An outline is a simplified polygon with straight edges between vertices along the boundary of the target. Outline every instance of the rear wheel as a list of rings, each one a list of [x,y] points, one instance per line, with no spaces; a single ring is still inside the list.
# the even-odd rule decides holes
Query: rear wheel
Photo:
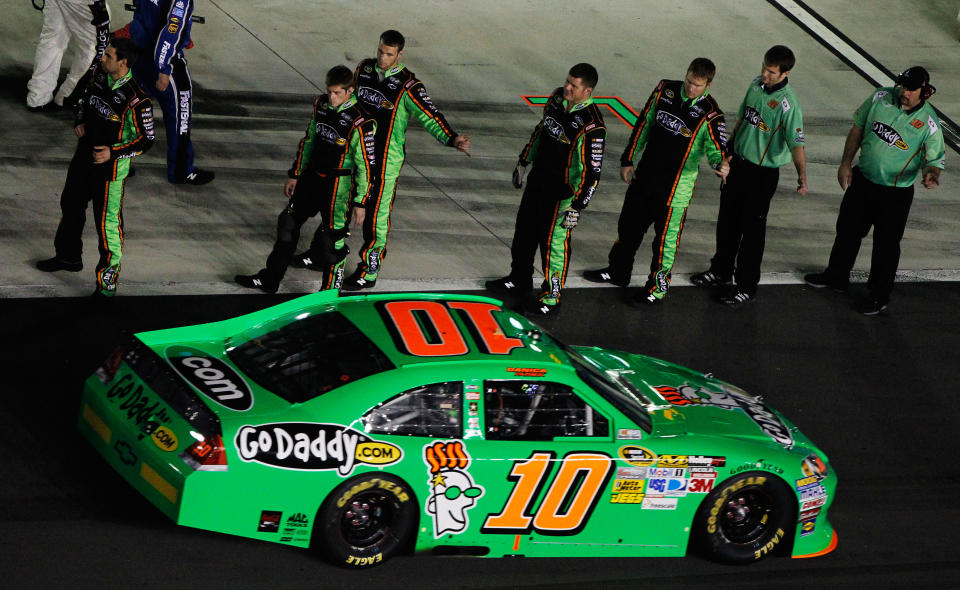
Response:
[[[748,563],[761,559],[790,542],[796,521],[796,498],[791,489],[780,479],[769,473],[755,471],[740,474],[727,480],[710,494],[699,508],[694,523],[694,540],[699,550],[711,559],[731,563]]]
[[[338,486],[327,498],[319,509],[313,535],[312,545],[334,563],[347,567],[370,567],[378,564],[406,548],[415,532],[418,510],[415,496],[405,482],[395,476],[379,473],[362,475],[351,479]]]

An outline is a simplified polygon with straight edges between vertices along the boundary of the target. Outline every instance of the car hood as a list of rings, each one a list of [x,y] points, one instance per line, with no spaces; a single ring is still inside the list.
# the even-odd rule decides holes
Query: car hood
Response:
[[[653,421],[654,434],[666,436],[692,434],[730,437],[776,444],[785,447],[796,445],[796,428],[782,415],[768,406],[757,396],[752,395],[735,386],[703,373],[647,356],[595,348],[578,348],[577,351],[609,373],[613,373],[632,384],[647,400],[642,400]]]

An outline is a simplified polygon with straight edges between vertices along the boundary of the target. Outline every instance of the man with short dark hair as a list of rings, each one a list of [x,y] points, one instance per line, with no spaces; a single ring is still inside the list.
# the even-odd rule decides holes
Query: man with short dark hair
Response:
[[[129,39],[112,39],[103,55],[100,67],[93,73],[78,103],[75,133],[79,139],[76,151],[70,164],[60,202],[62,216],[55,237],[55,257],[35,263],[38,269],[45,272],[64,270],[74,272],[82,271],[82,231],[85,223],[87,202],[93,201],[100,257],[96,269],[96,288],[93,295],[98,298],[113,297],[116,293],[123,247],[123,225],[122,206],[125,182],[129,170],[131,158],[149,149],[154,141],[152,110],[149,98],[132,76],[130,65],[136,60],[137,48]]]
[[[533,167],[517,213],[511,252],[511,273],[505,277],[486,282],[486,288],[497,293],[524,296],[531,289],[535,255],[539,247],[544,275],[541,291],[536,299],[525,303],[525,311],[531,315],[544,316],[553,314],[558,308],[566,277],[571,249],[572,231],[594,194],[600,178],[606,131],[601,113],[593,102],[592,93],[598,80],[597,70],[591,64],[581,63],[570,68],[565,84],[554,91],[545,105],[541,119],[521,153],[513,175],[513,185],[518,189],[522,187],[526,166],[532,162]]]
[[[348,67],[340,65],[329,70],[326,76],[327,93],[315,99],[312,118],[301,141],[284,187],[284,194],[291,200],[278,217],[276,241],[264,268],[254,275],[237,275],[234,280],[240,285],[270,293],[276,292],[296,249],[303,223],[320,212],[321,221],[310,246],[301,256],[310,261],[311,267],[323,272],[320,290],[338,289],[342,286],[344,261],[348,251],[345,241],[348,230],[348,210],[352,206],[352,220],[355,227],[363,223],[364,205],[371,190],[371,180],[377,179],[374,135],[378,126],[370,113],[359,104],[354,93],[354,74]]]
[[[621,157],[621,179],[629,184],[618,222],[618,237],[608,256],[608,266],[602,269],[584,271],[584,279],[626,287],[630,282],[635,255],[648,228],[654,226],[653,254],[646,286],[628,302],[632,305],[653,305],[661,303],[667,292],[686,213],[697,177],[700,160],[705,154],[718,177],[725,179],[729,170],[727,161],[724,116],[715,99],[707,93],[715,74],[714,62],[705,58],[696,58],[689,65],[684,80],[661,80],[651,94],[635,124],[626,148]],[[641,149],[642,156],[634,171],[633,160]]]
[[[364,59],[356,68],[357,98],[377,121],[376,146],[376,159],[379,164],[379,176],[373,184],[374,190],[365,204],[367,209],[363,225],[363,246],[359,253],[361,260],[354,273],[344,280],[342,288],[351,291],[371,288],[376,284],[385,254],[391,215],[399,174],[405,158],[405,132],[410,116],[414,115],[439,142],[469,155],[470,137],[454,132],[441,113],[433,104],[422,83],[400,62],[405,44],[404,36],[396,30],[388,30],[381,33],[376,58]],[[292,265],[301,268],[316,268],[303,252],[295,257]]]
[[[854,124],[848,134],[838,172],[838,183],[845,190],[836,224],[836,236],[827,267],[823,272],[804,276],[805,283],[816,288],[830,287],[842,293],[848,289],[850,272],[856,260],[862,240],[873,226],[873,248],[866,297],[856,303],[856,310],[865,315],[875,316],[887,309],[900,257],[900,244],[913,198],[914,185],[919,175],[923,187],[930,189],[937,187],[945,156],[943,131],[939,127],[937,114],[927,101],[936,91],[924,67],[914,66],[901,73],[896,80],[896,86],[877,89],[854,113]],[[859,164],[854,168],[853,159],[859,150]]]
[[[736,286],[720,296],[718,300],[729,306],[738,306],[753,300],[759,284],[761,263],[764,250],[767,213],[778,184],[780,167],[792,160],[797,172],[797,193],[804,196],[808,191],[806,173],[802,108],[787,77],[795,64],[795,56],[788,47],[777,45],[770,48],[764,56],[760,75],[751,82],[739,108],[738,121],[728,142],[731,147],[731,172],[722,186],[716,233],[716,250],[709,269],[693,275],[690,282],[700,287],[728,287],[735,278]]]

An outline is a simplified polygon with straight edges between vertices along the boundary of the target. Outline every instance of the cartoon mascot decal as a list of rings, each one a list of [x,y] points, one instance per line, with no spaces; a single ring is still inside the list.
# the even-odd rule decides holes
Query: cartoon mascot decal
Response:
[[[426,511],[433,516],[434,526],[434,537],[438,538],[445,534],[459,534],[467,530],[470,521],[466,511],[476,505],[477,499],[484,494],[484,488],[475,484],[467,469],[471,461],[461,440],[442,442],[438,441],[424,446],[424,460],[428,467],[430,492],[426,505]]]

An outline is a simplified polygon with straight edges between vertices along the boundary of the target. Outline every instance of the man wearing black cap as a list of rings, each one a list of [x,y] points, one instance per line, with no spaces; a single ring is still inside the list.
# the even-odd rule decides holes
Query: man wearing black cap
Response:
[[[896,87],[879,88],[855,112],[853,126],[847,136],[838,175],[839,185],[845,190],[836,226],[836,236],[827,267],[822,273],[809,274],[804,277],[806,283],[816,288],[830,287],[843,293],[849,288],[849,275],[858,254],[861,242],[872,226],[874,230],[870,273],[867,285],[868,295],[857,303],[856,310],[872,317],[887,308],[900,256],[900,245],[913,197],[913,187],[918,175],[922,175],[922,185],[928,189],[938,186],[940,173],[944,166],[944,140],[935,111],[926,101],[936,92],[926,70],[916,65],[897,76]],[[860,154],[858,165],[853,167],[853,159],[858,150]]]

